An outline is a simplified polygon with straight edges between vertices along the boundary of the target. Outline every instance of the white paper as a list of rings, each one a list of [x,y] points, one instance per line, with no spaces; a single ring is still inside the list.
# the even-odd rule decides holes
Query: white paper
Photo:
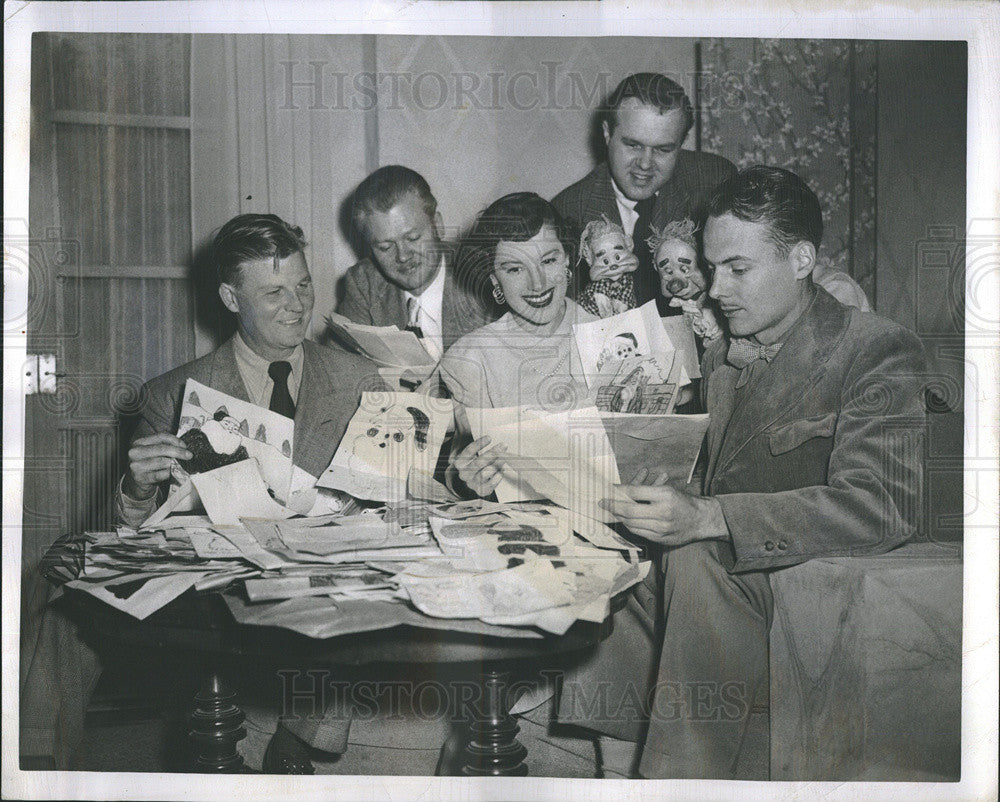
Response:
[[[607,318],[585,323],[574,324],[573,329],[587,383],[591,388],[617,373],[619,363],[632,357],[657,355],[668,356],[673,354],[675,349],[658,316],[655,301],[650,301],[642,306]]]
[[[240,400],[190,379],[186,382],[177,435],[183,438],[196,430],[202,432],[214,452],[218,454],[231,454],[242,447],[250,458],[260,465],[260,475],[280,500],[288,499],[292,473],[294,420],[254,404]]]
[[[390,502],[403,501],[407,496],[408,477],[412,468],[432,476],[445,435],[453,421],[453,403],[449,400],[432,398],[417,393],[365,392],[330,464],[317,481],[318,486],[342,490],[357,498]]]
[[[272,499],[261,475],[256,460],[246,460],[210,471],[192,475],[191,479],[213,524],[222,525],[239,525],[241,517],[251,517],[275,519],[290,517],[294,512],[282,506]]]
[[[396,326],[379,327],[356,323],[345,317],[336,313],[331,313],[327,321],[330,328],[341,341],[382,366],[402,368],[411,367],[433,367],[436,363],[413,332],[409,331],[402,331]]]
[[[507,502],[545,498],[577,513],[608,524],[614,519],[599,506],[599,501],[610,496],[614,485],[620,482],[612,448],[595,407],[587,407],[558,413],[543,413],[521,408],[467,409],[469,423],[476,438],[487,434],[497,443],[505,444],[508,449],[503,479],[495,491],[499,501]]]

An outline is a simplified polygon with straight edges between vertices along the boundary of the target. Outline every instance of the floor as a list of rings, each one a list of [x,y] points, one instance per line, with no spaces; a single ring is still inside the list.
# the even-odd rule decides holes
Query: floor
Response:
[[[85,726],[86,753],[82,764],[86,771],[182,772],[190,758],[187,743],[188,689],[181,683],[150,688],[149,676],[103,677],[94,695]],[[348,750],[340,756],[313,753],[316,774],[434,776],[450,726],[436,719],[399,726],[399,721],[375,716],[366,720],[355,719],[351,724]],[[528,750],[527,764],[530,776],[569,778],[628,778],[635,759],[635,744],[608,738],[595,740],[549,726],[547,703],[518,717],[518,739]],[[248,767],[259,770],[263,754],[277,721],[269,705],[241,699],[247,735],[237,746]],[[739,774],[748,778],[766,778],[768,762],[768,728],[766,711],[754,710]]]

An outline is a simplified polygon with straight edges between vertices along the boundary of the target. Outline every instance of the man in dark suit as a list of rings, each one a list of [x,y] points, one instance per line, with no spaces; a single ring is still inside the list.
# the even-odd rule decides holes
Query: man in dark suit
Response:
[[[710,346],[703,359],[703,391],[711,418],[706,440],[708,460],[702,496],[690,495],[660,484],[624,486],[620,497],[605,504],[631,531],[666,547],[663,641],[648,730],[639,771],[646,777],[734,778],[753,700],[767,698],[767,639],[773,612],[768,572],[820,556],[880,554],[901,544],[913,534],[923,473],[919,457],[924,424],[922,347],[913,333],[880,316],[844,306],[811,280],[823,226],[818,199],[799,177],[784,170],[759,166],[744,170],[718,188],[708,202],[704,236],[705,258],[713,274],[710,292],[728,321],[729,336]]]
[[[315,477],[327,467],[357,406],[362,391],[384,388],[373,364],[364,358],[306,341],[314,300],[312,281],[303,253],[306,244],[302,230],[273,215],[243,214],[223,225],[213,243],[221,301],[236,317],[237,333],[216,350],[147,383],[137,426],[128,454],[129,464],[115,499],[118,520],[136,527],[161,503],[173,462],[192,458],[184,442],[175,436],[186,380],[192,378],[214,389],[294,418],[293,463]],[[282,722],[265,755],[264,771],[275,773],[311,773],[312,767],[302,741],[325,751],[344,751],[348,721],[333,715],[322,720],[299,716]]]
[[[601,124],[608,157],[586,176],[562,191],[553,200],[553,204],[563,217],[580,230],[588,223],[605,215],[632,236],[640,264],[634,275],[636,295],[639,305],[658,297],[659,282],[646,241],[653,231],[669,222],[691,216],[710,191],[736,171],[726,158],[711,154],[681,149],[693,122],[693,111],[690,101],[680,86],[665,76],[654,73],[639,73],[626,77],[611,94],[601,111]],[[661,314],[677,314],[664,300]]]
[[[493,320],[482,297],[456,275],[452,252],[442,241],[443,223],[436,201],[425,179],[413,170],[399,165],[389,165],[376,170],[362,181],[352,197],[352,221],[369,250],[369,255],[351,267],[343,279],[342,293],[337,312],[358,323],[380,326],[393,325],[416,332],[432,357],[438,359],[459,337]]]

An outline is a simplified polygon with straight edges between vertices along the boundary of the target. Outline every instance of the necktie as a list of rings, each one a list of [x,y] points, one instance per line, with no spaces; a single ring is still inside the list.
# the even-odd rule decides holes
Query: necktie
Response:
[[[658,277],[653,266],[651,253],[647,244],[647,240],[652,233],[653,215],[657,195],[636,202],[634,208],[638,215],[633,231],[633,237],[634,251],[639,262],[639,266],[633,275],[637,303],[641,305],[658,296]]]
[[[737,388],[743,387],[749,380],[753,364],[760,360],[770,363],[782,347],[783,343],[775,343],[768,345],[757,345],[744,338],[734,338],[730,344],[727,355],[727,362],[742,371],[736,385]]]
[[[286,361],[276,361],[269,364],[268,373],[273,382],[273,386],[269,406],[270,410],[289,418],[295,418],[295,405],[291,397],[287,381],[291,371],[291,364]]]

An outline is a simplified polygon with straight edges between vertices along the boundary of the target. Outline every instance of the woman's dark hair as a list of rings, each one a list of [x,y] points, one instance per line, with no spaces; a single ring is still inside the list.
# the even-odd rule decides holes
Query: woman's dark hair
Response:
[[[536,236],[545,224],[552,227],[566,252],[570,265],[575,264],[575,234],[552,205],[534,192],[519,192],[506,195],[495,201],[479,214],[470,232],[461,245],[458,261],[459,272],[470,287],[481,294],[488,295],[490,287],[489,276],[493,269],[497,244],[502,241],[524,242]]]

